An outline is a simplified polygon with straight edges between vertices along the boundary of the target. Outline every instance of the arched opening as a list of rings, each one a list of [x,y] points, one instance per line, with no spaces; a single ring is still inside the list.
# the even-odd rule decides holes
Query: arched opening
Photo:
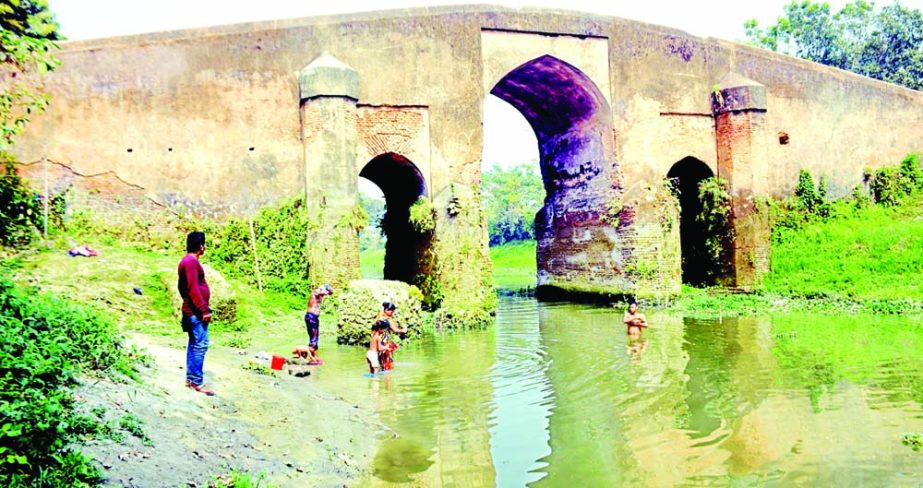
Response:
[[[379,226],[386,239],[383,275],[384,279],[402,281],[413,284],[417,276],[426,270],[423,257],[431,242],[432,231],[418,231],[410,221],[411,206],[421,197],[426,195],[426,185],[422,174],[412,162],[403,156],[392,153],[385,153],[374,158],[365,165],[358,175],[372,182],[379,187],[385,199],[385,210]]]
[[[360,265],[360,275],[362,279],[384,279],[384,262],[386,242],[386,236],[381,227],[386,207],[385,198],[382,191],[376,184],[365,178],[359,176],[358,183],[358,189],[359,203],[368,216],[368,223],[359,233]]]
[[[545,55],[527,62],[506,74],[491,90],[492,94],[516,108],[530,124],[538,142],[539,164],[546,195],[543,204],[535,219],[537,274],[537,284],[568,288],[584,288],[612,283],[621,278],[616,236],[607,217],[607,209],[616,196],[615,164],[611,159],[611,118],[608,103],[593,81],[577,68],[555,57]]]
[[[673,165],[667,174],[680,200],[680,236],[682,256],[682,279],[684,283],[698,286],[714,284],[717,272],[717,264],[708,251],[706,244],[708,238],[707,225],[698,219],[703,210],[703,206],[699,193],[699,185],[703,180],[714,176],[713,172],[704,162],[692,157],[686,157]]]
[[[498,289],[516,290],[534,287],[536,280],[536,250],[534,218],[544,202],[545,192],[539,167],[538,143],[534,132],[528,122],[516,108],[493,95],[488,95],[484,101],[483,148],[481,171],[481,202],[486,216],[494,282]]]

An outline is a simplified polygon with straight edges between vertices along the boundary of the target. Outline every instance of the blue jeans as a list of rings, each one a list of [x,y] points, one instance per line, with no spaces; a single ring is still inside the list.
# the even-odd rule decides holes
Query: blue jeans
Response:
[[[186,379],[191,383],[198,386],[203,384],[203,369],[205,357],[209,345],[208,330],[208,324],[194,316],[187,317],[183,316],[183,329],[187,331],[189,339],[187,347],[186,364]]]

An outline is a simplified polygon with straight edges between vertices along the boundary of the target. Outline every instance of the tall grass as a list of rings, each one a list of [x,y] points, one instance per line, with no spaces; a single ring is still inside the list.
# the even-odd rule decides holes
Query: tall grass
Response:
[[[796,230],[778,229],[772,241],[771,270],[764,283],[764,290],[781,294],[807,297],[864,300],[923,300],[923,197],[918,196],[895,206],[874,205],[858,208],[850,202],[833,202],[829,217],[805,224]]]

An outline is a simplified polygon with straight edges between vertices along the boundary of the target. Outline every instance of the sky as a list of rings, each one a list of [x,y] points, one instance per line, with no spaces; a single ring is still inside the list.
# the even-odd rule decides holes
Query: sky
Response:
[[[738,41],[744,38],[743,23],[754,17],[763,26],[773,23],[790,0],[538,0],[519,1],[383,0],[70,0],[49,0],[49,4],[61,27],[60,32],[68,39],[77,40],[227,24],[356,12],[460,4],[485,3],[510,7],[535,7],[572,10],[626,18],[680,29],[694,35]],[[487,164],[498,163],[502,165],[538,159],[537,144],[533,133],[524,118],[512,107],[492,96],[488,96],[485,106],[483,161]],[[901,0],[904,6],[923,10],[923,0]],[[848,2],[844,0],[827,0],[833,10],[837,11]],[[362,183],[362,190],[374,194],[378,189]],[[883,6],[894,2],[888,0],[876,3]]]
[[[332,1],[308,0],[155,0],[49,0],[50,8],[55,12],[63,34],[70,39],[83,39],[235,23],[356,12],[442,5],[484,3],[514,7],[524,6],[565,9],[627,18],[681,29],[695,35],[737,40],[743,39],[743,22],[754,17],[764,25],[773,22],[782,12],[782,7],[791,0],[631,0],[506,0],[484,1],[422,0],[348,0]],[[923,0],[902,0],[902,5],[923,10]],[[829,4],[836,11],[848,2],[843,0],[830,0]],[[883,5],[891,2],[877,2]]]

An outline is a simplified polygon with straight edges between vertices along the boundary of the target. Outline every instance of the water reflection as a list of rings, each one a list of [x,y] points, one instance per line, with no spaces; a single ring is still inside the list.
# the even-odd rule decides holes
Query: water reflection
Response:
[[[900,443],[902,433],[923,431],[923,327],[918,321],[892,317],[781,315],[718,321],[649,313],[651,326],[637,341],[626,337],[619,310],[576,305],[542,304],[526,299],[507,299],[502,302],[496,327],[484,332],[450,335],[422,347],[399,351],[397,370],[389,377],[373,380],[359,377],[363,359],[350,348],[339,348],[317,380],[347,396],[368,398],[373,408],[394,433],[382,439],[373,463],[372,485],[459,486],[918,486],[923,476],[923,458]],[[349,364],[355,354],[355,368],[346,373],[337,363]]]
[[[389,405],[377,408],[383,421],[393,429],[398,436],[382,441],[373,462],[373,473],[379,481],[400,482],[410,481],[423,486],[490,486],[495,482],[489,446],[487,399],[492,396],[493,387],[488,376],[495,357],[493,333],[489,331],[472,336],[464,334],[453,334],[419,349],[400,351],[399,362],[392,374],[372,380],[373,384],[389,377],[396,385],[393,395],[376,395]]]
[[[491,376],[494,387],[494,398],[490,405],[492,409],[490,434],[491,454],[496,471],[496,482],[498,486],[522,486],[542,478],[545,463],[536,461],[550,454],[548,424],[554,402],[552,386],[547,377],[549,365],[547,346],[544,342],[539,327],[539,304],[534,301],[511,302],[498,311],[497,321],[507,325],[497,329],[496,349],[497,357]]]

